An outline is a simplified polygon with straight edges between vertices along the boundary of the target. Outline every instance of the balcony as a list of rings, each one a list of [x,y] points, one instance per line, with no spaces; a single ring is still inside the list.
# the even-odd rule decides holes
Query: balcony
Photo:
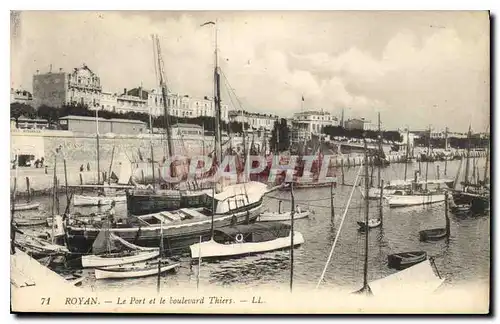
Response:
[[[98,85],[85,84],[76,82],[74,81],[70,81],[68,84],[69,88],[73,88],[90,90],[102,92],[102,86]]]

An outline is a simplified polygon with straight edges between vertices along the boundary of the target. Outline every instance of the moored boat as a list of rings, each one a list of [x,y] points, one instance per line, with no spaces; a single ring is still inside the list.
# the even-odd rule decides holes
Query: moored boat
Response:
[[[380,226],[382,223],[381,219],[377,218],[375,219],[369,219],[368,222],[368,228],[374,228]],[[367,227],[365,222],[361,221],[357,221],[357,223],[360,228],[360,229],[365,230]]]
[[[417,193],[411,194],[401,190],[397,190],[394,194],[385,196],[383,197],[388,201],[390,208],[399,207],[403,207],[421,205],[431,204],[445,201],[445,197],[444,193],[439,192]]]
[[[257,220],[260,222],[283,221],[291,221],[291,212],[289,211],[287,212],[264,212],[260,214]],[[306,210],[305,211],[295,212],[294,215],[294,220],[308,217],[310,215],[310,211]]]
[[[34,210],[39,209],[40,205],[39,203],[31,203],[27,202],[29,203],[24,203],[18,204],[16,203],[14,207],[14,211],[19,211]]]
[[[108,196],[99,196],[77,195],[73,195],[73,206],[97,206],[110,205],[113,201],[116,203],[123,203],[127,201],[126,195]]]
[[[421,262],[425,261],[427,258],[427,253],[424,251],[413,251],[411,252],[402,252],[388,255],[388,267],[393,269],[402,270]]]
[[[15,220],[16,225],[19,227],[39,226],[42,226],[47,224],[47,219],[45,218],[19,218]]]
[[[447,236],[447,232],[445,228],[436,228],[434,229],[430,229],[419,231],[419,235],[420,241],[433,241],[440,240],[446,237]]]
[[[135,278],[149,276],[158,274],[158,272],[163,273],[174,269],[180,266],[180,263],[175,263],[168,260],[155,259],[143,262],[119,265],[118,266],[100,267],[95,269],[95,275],[96,279],[118,279]]]
[[[82,256],[82,265],[84,268],[112,266],[137,262],[148,260],[159,256],[159,249],[157,249],[150,251],[126,251],[114,253],[99,255],[86,255]]]
[[[271,223],[259,223],[221,228],[214,231],[214,237],[208,241],[194,244],[190,246],[191,254],[191,259],[206,258],[231,257],[242,256],[284,249],[291,247],[291,226],[287,224],[276,222]],[[304,243],[304,239],[301,233],[295,231],[293,235],[294,243],[294,247]]]

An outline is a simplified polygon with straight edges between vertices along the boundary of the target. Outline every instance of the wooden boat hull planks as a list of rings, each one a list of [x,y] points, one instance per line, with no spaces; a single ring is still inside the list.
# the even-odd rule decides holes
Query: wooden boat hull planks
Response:
[[[388,267],[393,269],[402,270],[421,262],[425,261],[427,258],[427,253],[424,251],[414,251],[412,252],[404,252],[388,255]]]
[[[153,262],[151,263],[145,262],[137,264],[129,264],[122,266],[95,268],[95,276],[97,280],[104,279],[119,279],[136,278],[149,276],[158,274],[158,262]],[[179,263],[163,262],[160,268],[160,273],[162,273],[175,269],[181,265]]]
[[[120,256],[120,253],[117,253],[105,256],[95,255],[88,255],[82,256],[82,268],[96,267],[100,267],[113,266],[137,262],[148,260],[159,256],[159,250],[155,250],[153,251],[141,251],[133,252],[133,254],[128,256]]]
[[[445,228],[437,228],[435,229],[423,230],[419,232],[420,241],[435,241],[440,240],[446,237],[447,233]]]

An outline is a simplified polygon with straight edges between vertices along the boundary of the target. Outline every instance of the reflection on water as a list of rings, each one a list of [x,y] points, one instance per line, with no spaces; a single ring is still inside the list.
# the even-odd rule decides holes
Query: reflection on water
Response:
[[[391,209],[383,205],[383,226],[369,230],[368,280],[379,279],[396,271],[387,267],[387,255],[398,252],[424,250],[431,256],[435,257],[436,265],[449,284],[472,280],[489,280],[490,252],[490,215],[474,217],[457,216],[450,214],[451,226],[451,237],[447,240],[432,242],[419,242],[419,230],[445,226],[444,203],[438,203],[433,205]],[[330,187],[295,191],[296,203],[316,211],[308,218],[295,221],[295,228],[303,234],[306,243],[294,250],[294,284],[314,287],[320,276],[340,225],[345,206],[352,187],[339,185],[335,190],[334,202],[335,214],[332,220],[329,201]],[[259,287],[288,287],[290,271],[290,251],[279,251],[252,256],[215,262],[202,262],[199,278],[201,286]],[[348,211],[330,264],[326,272],[324,286],[348,286],[358,288],[362,285],[362,280],[365,237],[358,229],[357,220],[364,220],[364,204],[357,188]],[[177,274],[167,274],[162,277],[162,287],[196,287],[198,266],[191,266],[189,256],[183,256]],[[83,283],[97,289],[120,289],[133,286],[156,286],[156,276],[130,280],[96,281],[91,270],[86,270],[90,277]],[[382,170],[382,177],[385,181],[404,178],[404,164],[394,164]],[[273,192],[272,197],[283,198],[282,210],[290,210],[290,192]],[[447,178],[454,178],[460,161],[450,161],[447,166]],[[264,209],[278,210],[278,199],[266,198]],[[370,201],[370,217],[378,217],[380,208],[378,201]],[[346,183],[353,183],[357,168],[346,169],[345,178]],[[49,198],[37,198],[42,204],[42,210],[50,211],[51,202]],[[76,209],[84,213],[99,212],[98,207]],[[126,204],[117,204],[117,213],[126,214]],[[436,168],[429,165],[429,178],[436,178]],[[413,174],[413,169],[418,169],[418,162],[408,166],[408,175]],[[21,217],[29,217],[37,212],[23,212]],[[60,200],[63,211],[65,199],[64,195]],[[484,159],[480,159],[480,167],[484,167]],[[440,162],[440,169],[444,171],[444,162]]]

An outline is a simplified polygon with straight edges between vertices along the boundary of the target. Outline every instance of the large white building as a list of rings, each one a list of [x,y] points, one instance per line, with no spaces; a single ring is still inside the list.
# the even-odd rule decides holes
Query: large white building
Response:
[[[305,111],[303,112],[295,113],[292,122],[292,142],[296,142],[309,139],[314,135],[318,135],[322,133],[324,127],[329,126],[338,126],[339,124],[337,117],[333,116],[328,112],[322,111]]]
[[[10,103],[21,103],[29,105],[32,105],[33,98],[31,93],[25,90],[16,89],[11,88],[10,93]]]
[[[348,120],[344,122],[344,128],[350,130],[356,130],[354,129],[361,130],[378,130],[378,127],[370,121],[366,120],[363,118],[354,118]]]
[[[271,130],[274,128],[274,124],[279,118],[279,116],[270,114],[253,113],[242,110],[233,110],[229,112],[229,121],[231,122],[248,123],[249,127],[256,130],[263,129]]]

